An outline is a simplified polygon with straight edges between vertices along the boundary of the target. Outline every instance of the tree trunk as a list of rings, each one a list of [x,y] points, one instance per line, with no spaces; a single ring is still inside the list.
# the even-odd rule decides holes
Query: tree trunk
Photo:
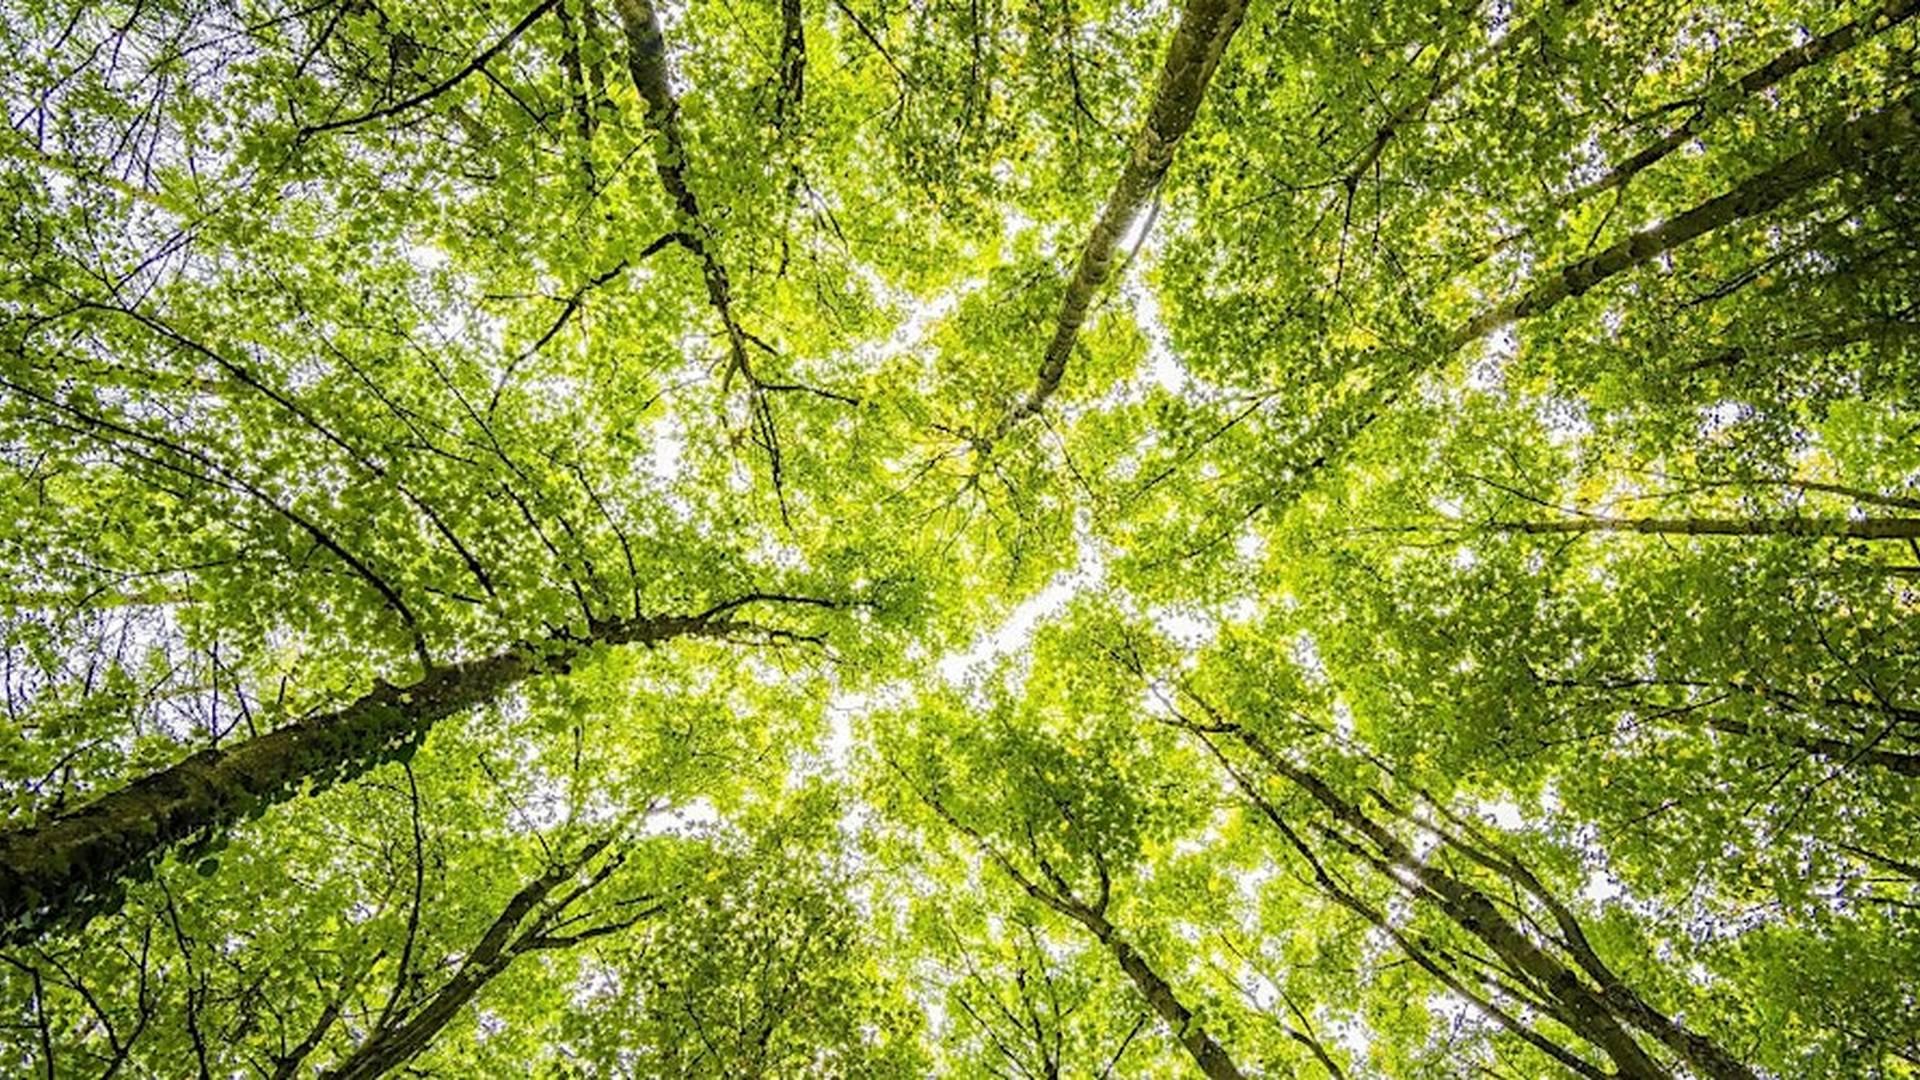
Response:
[[[1043,859],[1040,868],[1054,884],[1045,889],[977,831],[960,821],[936,797],[919,790],[897,764],[888,762],[940,818],[972,840],[993,863],[1036,901],[1081,925],[1106,946],[1145,1000],[1165,1022],[1204,1074],[1213,1080],[1242,1080],[1243,1075],[1224,1048],[1194,1019],[1192,1012],[1181,1002],[1168,982],[1124,939],[1106,918],[1108,878],[1102,863],[1100,898],[1092,905],[1080,899]]]
[[[669,79],[665,42],[658,15],[649,0],[616,0],[628,47],[628,65],[633,82],[647,106],[646,125],[653,132],[655,171],[679,218],[678,227],[685,246],[700,260],[709,302],[720,316],[727,332],[732,368],[751,380],[746,351],[746,338],[734,314],[730,277],[716,250],[716,241],[686,176],[688,153],[679,117],[681,113]]]
[[[1665,1077],[1667,1073],[1622,1025],[1632,1025],[1650,1034],[1700,1074],[1718,1080],[1755,1080],[1756,1073],[1712,1041],[1659,1012],[1613,976],[1585,946],[1586,937],[1567,908],[1548,895],[1531,873],[1509,876],[1545,899],[1566,930],[1579,965],[1599,984],[1590,987],[1575,968],[1567,965],[1515,925],[1481,889],[1420,859],[1387,829],[1327,785],[1319,775],[1288,762],[1251,731],[1241,728],[1236,733],[1242,742],[1276,772],[1303,789],[1342,823],[1366,838],[1384,856],[1383,873],[1396,866],[1410,875],[1452,921],[1479,939],[1516,971],[1523,973],[1564,1008],[1564,1021],[1608,1054],[1625,1077]]]
[[[0,941],[29,941],[57,922],[78,924],[117,905],[122,883],[179,842],[220,832],[257,808],[284,800],[306,784],[319,788],[358,775],[420,741],[438,720],[497,696],[535,673],[560,669],[586,646],[658,642],[680,637],[765,632],[753,624],[724,618],[738,601],[700,615],[605,620],[592,625],[586,638],[556,637],[536,646],[522,645],[482,659],[433,668],[426,677],[404,688],[383,684],[335,711],[308,717],[227,747],[207,749],[100,796],[51,822],[0,830]]]
[[[1586,984],[1577,973],[1533,943],[1479,890],[1424,863],[1387,829],[1332,789],[1318,774],[1291,764],[1251,731],[1236,727],[1234,735],[1272,770],[1307,793],[1336,819],[1374,846],[1382,857],[1377,868],[1404,888],[1409,884],[1390,871],[1397,867],[1412,877],[1447,917],[1487,945],[1516,972],[1524,975],[1560,1006],[1560,1018],[1579,1035],[1605,1052],[1624,1076],[1644,1080],[1662,1080],[1668,1075],[1623,1025],[1602,995]]]
[[[1646,534],[1704,536],[1791,536],[1843,538],[1873,540],[1920,538],[1920,519],[1892,518],[1845,519],[1841,518],[1782,518],[1728,519],[1693,517],[1677,518],[1619,518],[1592,516],[1549,521],[1498,521],[1489,523],[1489,527],[1501,531],[1544,534],[1629,532]]]
[[[1449,353],[1507,323],[1539,314],[1564,299],[1581,296],[1602,281],[1641,265],[1732,222],[1770,212],[1838,172],[1853,167],[1886,148],[1912,140],[1915,130],[1915,110],[1920,94],[1912,94],[1871,113],[1823,129],[1805,150],[1742,182],[1734,188],[1657,225],[1630,234],[1596,255],[1568,264],[1516,298],[1486,309],[1459,328],[1447,342]]]
[[[1920,11],[1920,0],[1885,0],[1879,10],[1775,56],[1767,63],[1746,73],[1732,85],[1742,101],[1753,100],[1794,73],[1847,51],[1864,39],[1903,23]],[[1622,185],[1694,138],[1722,114],[1703,106],[1684,122],[1603,174],[1558,200],[1564,206],[1574,206]]]
[[[1883,768],[1902,776],[1920,778],[1920,755],[1875,749],[1870,745],[1862,747],[1846,741],[1759,728],[1740,720],[1716,718],[1705,721],[1706,726],[1725,733],[1768,740],[1799,749],[1815,756],[1829,759],[1844,765],[1862,763]]]
[[[1179,999],[1168,982],[1128,943],[1119,937],[1113,926],[1102,916],[1092,911],[1080,919],[1110,951],[1119,965],[1153,1009],[1164,1021],[1204,1075],[1214,1080],[1242,1080],[1243,1075],[1226,1051],[1194,1018],[1192,1013]]]
[[[373,1080],[411,1061],[429,1047],[436,1036],[499,974],[507,969],[518,955],[539,946],[539,930],[557,911],[540,912],[531,927],[515,936],[522,923],[535,914],[555,888],[566,882],[608,845],[604,840],[588,845],[576,859],[556,864],[513,896],[453,977],[408,1018],[394,1026],[378,1028],[345,1059],[324,1074],[326,1080]],[[555,906],[564,907],[570,897]]]
[[[1120,238],[1142,213],[1170,166],[1176,146],[1191,127],[1208,84],[1227,45],[1241,23],[1246,9],[1245,0],[1189,0],[1170,44],[1147,119],[1133,139],[1128,161],[1083,247],[1061,303],[1053,337],[1047,346],[1034,388],[1002,420],[993,436],[996,440],[1023,419],[1038,413],[1057,390],[1096,291],[1108,280]]]

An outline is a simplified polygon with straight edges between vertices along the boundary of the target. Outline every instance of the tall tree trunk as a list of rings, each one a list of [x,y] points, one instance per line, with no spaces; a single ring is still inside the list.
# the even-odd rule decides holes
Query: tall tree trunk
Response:
[[[1846,51],[1867,38],[1898,25],[1920,13],[1920,0],[1885,0],[1878,10],[1776,55],[1766,63],[1749,71],[1733,84],[1739,102],[1750,102],[1793,74]],[[1620,186],[1699,135],[1723,112],[1704,106],[1649,145],[1556,202],[1569,208]]]
[[[1106,947],[1142,996],[1167,1025],[1204,1075],[1214,1080],[1242,1080],[1243,1074],[1223,1047],[1210,1035],[1178,997],[1172,987],[1142,955],[1123,939],[1104,915],[1085,909],[1076,919],[1089,929]]]
[[[1162,1019],[1201,1071],[1212,1080],[1243,1080],[1244,1076],[1228,1053],[1196,1019],[1171,986],[1131,944],[1124,940],[1106,917],[1109,899],[1110,880],[1104,863],[1100,864],[1101,895],[1091,903],[1080,898],[1044,858],[1034,855],[1048,884],[1036,880],[981,834],[957,818],[934,795],[920,790],[897,764],[889,762],[902,779],[943,820],[970,839],[983,854],[1033,899],[1082,926],[1105,946],[1145,1000]]]
[[[288,798],[304,785],[325,786],[359,774],[421,740],[437,721],[471,706],[497,698],[505,690],[539,672],[564,669],[569,660],[589,646],[660,642],[676,638],[768,634],[762,626],[727,617],[741,604],[768,597],[748,597],[690,616],[664,616],[606,620],[591,624],[587,637],[560,636],[463,663],[434,667],[420,680],[404,688],[383,684],[337,710],[312,716],[229,746],[204,750],[101,796],[49,822],[0,830],[0,941],[31,940],[54,923],[79,923],[117,905],[122,882],[177,843],[224,830],[252,811]]]
[[[781,80],[774,109],[774,124],[784,132],[790,124],[798,121],[805,94],[806,44],[804,30],[804,17],[800,0],[781,0],[782,30],[779,67]]]
[[[1176,146],[1191,127],[1208,84],[1228,44],[1245,16],[1246,0],[1188,0],[1170,45],[1147,117],[1132,142],[1128,160],[1081,251],[1057,316],[1054,334],[1046,349],[1034,388],[1001,419],[991,438],[999,439],[1018,422],[1039,412],[1058,388],[1096,291],[1108,280],[1121,236],[1140,216],[1170,166]]]
[[[1394,881],[1401,880],[1390,871],[1396,867],[1412,875],[1450,919],[1486,944],[1498,956],[1559,1005],[1561,1019],[1611,1058],[1624,1076],[1650,1080],[1668,1075],[1627,1031],[1600,994],[1524,935],[1481,892],[1419,860],[1397,837],[1327,785],[1317,774],[1290,763],[1252,732],[1236,726],[1234,735],[1278,775],[1301,788],[1342,824],[1361,836],[1381,853],[1378,868]]]
[[[1713,718],[1705,721],[1706,726],[1725,733],[1767,740],[1796,748],[1815,756],[1825,758],[1844,765],[1867,764],[1883,768],[1902,776],[1920,778],[1920,755],[1875,749],[1871,744],[1863,746],[1842,740],[1794,733],[1756,726],[1744,721],[1726,718]]]
[[[1488,946],[1506,969],[1551,1005],[1551,1014],[1608,1056],[1623,1077],[1657,1080],[1669,1073],[1627,1029],[1635,1026],[1653,1036],[1699,1074],[1719,1080],[1756,1080],[1752,1070],[1708,1038],[1656,1010],[1617,979],[1592,952],[1571,911],[1545,891],[1536,878],[1445,834],[1440,834],[1477,862],[1494,869],[1544,900],[1569,940],[1564,945],[1575,957],[1571,966],[1513,923],[1484,891],[1419,857],[1389,829],[1333,789],[1320,775],[1281,756],[1255,732],[1223,718],[1216,708],[1200,701],[1213,723],[1201,724],[1174,711],[1176,722],[1202,740],[1228,771],[1236,785],[1313,865],[1320,885],[1358,910],[1358,898],[1339,892],[1299,834],[1286,822],[1249,776],[1227,759],[1210,736],[1214,733],[1233,736],[1270,771],[1304,792],[1349,833],[1330,830],[1327,835],[1416,899],[1428,901],[1455,924]]]
[[[1543,534],[1592,533],[1629,533],[1701,536],[1791,536],[1843,538],[1873,540],[1920,538],[1920,519],[1892,518],[1847,519],[1843,518],[1623,518],[1592,516],[1548,521],[1494,521],[1488,527],[1500,531]]]
[[[1409,875],[1447,917],[1487,945],[1494,953],[1563,1007],[1563,1020],[1605,1052],[1628,1077],[1659,1077],[1667,1074],[1623,1027],[1627,1024],[1647,1032],[1702,1075],[1719,1080],[1756,1080],[1753,1071],[1717,1044],[1658,1011],[1614,977],[1591,952],[1570,911],[1549,896],[1549,907],[1567,932],[1577,968],[1567,965],[1515,925],[1482,890],[1416,856],[1396,835],[1337,792],[1317,774],[1288,761],[1251,730],[1234,725],[1233,734],[1275,773],[1299,787],[1338,821],[1362,837],[1380,853],[1375,867],[1405,888],[1410,884],[1392,872],[1396,868]],[[1546,893],[1530,874],[1508,875],[1540,897]],[[1596,981],[1595,987],[1581,977],[1582,970]]]
[[[685,245],[700,261],[710,304],[721,317],[727,335],[731,361],[730,376],[734,371],[751,381],[752,374],[746,351],[747,338],[734,313],[731,280],[717,250],[716,239],[687,178],[688,151],[680,121],[680,108],[669,79],[665,42],[659,18],[650,0],[616,0],[628,47],[628,65],[633,81],[647,107],[646,124],[653,132],[655,171],[679,218],[678,229]]]
[[[1733,222],[1772,211],[1839,172],[1856,167],[1883,150],[1912,141],[1916,128],[1915,113],[1920,93],[1911,93],[1898,101],[1854,119],[1830,125],[1817,134],[1806,149],[1749,178],[1728,191],[1656,225],[1632,233],[1597,254],[1565,265],[1517,297],[1487,308],[1458,328],[1446,342],[1447,354],[1509,322],[1538,315],[1566,298],[1581,296],[1601,282],[1646,263],[1697,238]]]
[[[555,901],[548,900],[554,890],[571,880],[608,846],[603,839],[586,846],[575,858],[556,864],[513,896],[451,978],[411,1013],[380,1025],[346,1058],[324,1074],[325,1080],[373,1080],[407,1064],[424,1052],[452,1020],[521,955],[539,949],[563,948],[614,929],[622,929],[655,910],[559,939],[544,934],[570,904],[605,877],[604,872]]]

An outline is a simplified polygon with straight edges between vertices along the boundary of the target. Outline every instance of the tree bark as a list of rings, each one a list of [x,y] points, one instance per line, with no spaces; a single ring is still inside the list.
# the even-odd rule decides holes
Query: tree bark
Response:
[[[1045,860],[1040,860],[1041,869],[1053,884],[1050,888],[1043,886],[973,828],[960,821],[936,797],[917,788],[898,765],[888,761],[898,774],[939,817],[974,842],[986,857],[1036,901],[1081,925],[1106,947],[1146,1001],[1168,1026],[1198,1067],[1211,1080],[1243,1080],[1244,1076],[1227,1052],[1194,1017],[1169,984],[1137,950],[1124,940],[1106,917],[1109,882],[1103,863],[1101,867],[1101,896],[1090,904],[1075,894]]]
[[[1499,531],[1544,534],[1632,532],[1644,534],[1702,536],[1796,536],[1879,540],[1920,538],[1920,519],[1888,518],[1849,519],[1835,518],[1786,518],[1726,519],[1693,517],[1677,518],[1619,518],[1592,516],[1550,521],[1494,521],[1488,526]]]
[[[801,0],[781,0],[782,32],[779,67],[781,80],[774,108],[774,125],[783,131],[798,118],[804,99],[807,55]],[[1920,0],[1908,0],[1917,4]]]
[[[715,239],[685,173],[689,157],[680,120],[680,107],[669,82],[665,42],[658,14],[649,0],[616,0],[628,46],[628,66],[633,81],[648,109],[646,123],[653,132],[655,171],[679,218],[678,227],[685,246],[700,260],[709,303],[721,317],[728,340],[732,370],[752,381],[746,350],[747,339],[734,314],[730,277],[716,250]]]
[[[496,977],[507,969],[518,956],[535,949],[555,947],[552,939],[542,938],[542,931],[565,907],[599,879],[549,904],[550,893],[571,879],[608,846],[603,839],[588,845],[576,858],[554,865],[515,894],[490,926],[454,976],[407,1018],[395,1025],[379,1027],[345,1059],[324,1074],[325,1080],[374,1080],[416,1059],[454,1018]],[[574,939],[559,941],[559,945],[571,944]],[[532,919],[525,931],[520,926]]]
[[[1505,324],[1542,313],[1565,298],[1578,297],[1609,278],[1646,263],[1690,241],[1733,222],[1769,212],[1840,171],[1857,166],[1875,154],[1913,139],[1920,93],[1909,93],[1905,98],[1863,116],[1827,127],[1801,152],[1748,179],[1728,191],[1659,224],[1628,235],[1598,254],[1570,263],[1515,298],[1486,309],[1458,328],[1446,343],[1448,354]]]
[[[1795,73],[1847,50],[1867,38],[1898,25],[1920,12],[1920,0],[1885,0],[1879,9],[1860,19],[1846,24],[1773,57],[1769,62],[1746,73],[1732,85],[1742,100],[1755,98]],[[1704,131],[1722,113],[1702,107],[1653,143],[1646,146],[1599,177],[1579,187],[1558,202],[1572,207],[1624,184]]]
[[[1180,1000],[1169,983],[1130,944],[1120,937],[1114,927],[1101,914],[1089,910],[1076,917],[1105,945],[1142,996],[1167,1025],[1204,1075],[1213,1080],[1243,1080],[1243,1075],[1226,1051],[1195,1019],[1191,1011]]]
[[[1251,731],[1235,726],[1234,735],[1272,770],[1307,793],[1343,825],[1366,839],[1381,855],[1379,868],[1390,879],[1407,886],[1391,869],[1398,867],[1419,884],[1415,895],[1424,890],[1448,918],[1480,940],[1561,1007],[1563,1021],[1609,1056],[1623,1076],[1646,1080],[1658,1080],[1668,1075],[1627,1030],[1602,995],[1565,965],[1538,946],[1510,922],[1486,896],[1469,885],[1424,863],[1388,830],[1338,794],[1315,773],[1291,764]]]
[[[1875,749],[1871,745],[1861,746],[1843,740],[1799,734],[1755,726],[1745,721],[1723,718],[1713,718],[1705,721],[1705,726],[1724,733],[1767,740],[1796,748],[1812,755],[1848,765],[1859,763],[1876,766],[1902,776],[1920,778],[1920,755]]]
[[[430,669],[426,677],[404,688],[383,683],[338,710],[311,716],[224,748],[206,749],[99,797],[49,822],[0,830],[0,941],[31,941],[57,922],[78,924],[117,905],[122,884],[174,845],[195,836],[210,837],[262,807],[287,799],[307,784],[317,789],[358,775],[420,741],[438,720],[495,697],[538,672],[561,670],[584,649],[597,645],[648,644],[684,637],[767,636],[765,628],[726,616],[740,604],[767,597],[748,597],[693,616],[662,616],[607,620],[591,624],[586,637],[556,636],[535,645],[521,645],[484,658]]]
[[[1719,1080],[1755,1080],[1755,1072],[1706,1036],[1693,1031],[1653,1007],[1617,979],[1591,951],[1570,910],[1548,895],[1532,875],[1502,872],[1543,899],[1560,922],[1579,970],[1567,965],[1515,925],[1481,889],[1422,860],[1386,828],[1332,789],[1318,774],[1290,763],[1250,730],[1234,725],[1233,734],[1273,771],[1301,788],[1342,824],[1366,839],[1381,855],[1375,867],[1418,897],[1423,891],[1447,917],[1487,945],[1516,972],[1522,973],[1564,1009],[1563,1021],[1607,1054],[1626,1077],[1663,1077],[1668,1074],[1626,1030],[1627,1024],[1647,1032],[1701,1075]],[[1407,873],[1409,882],[1390,872],[1395,867]],[[1589,986],[1581,971],[1593,978],[1597,985]]]
[[[1120,238],[1141,214],[1170,166],[1176,146],[1191,127],[1208,84],[1227,45],[1241,23],[1246,9],[1245,0],[1189,0],[1170,44],[1147,119],[1135,135],[1126,164],[1081,251],[1056,318],[1055,329],[1031,391],[1003,417],[992,437],[997,440],[1017,423],[1040,412],[1058,388],[1096,291],[1109,279]]]

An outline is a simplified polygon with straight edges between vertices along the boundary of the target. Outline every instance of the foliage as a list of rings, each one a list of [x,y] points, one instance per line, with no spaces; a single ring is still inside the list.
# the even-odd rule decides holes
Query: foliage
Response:
[[[1920,242],[1920,2],[1900,0],[1177,3],[559,0],[383,6],[368,0],[4,0],[0,64],[0,1073],[25,1076],[1494,1076],[1905,1077],[1920,1074]]]

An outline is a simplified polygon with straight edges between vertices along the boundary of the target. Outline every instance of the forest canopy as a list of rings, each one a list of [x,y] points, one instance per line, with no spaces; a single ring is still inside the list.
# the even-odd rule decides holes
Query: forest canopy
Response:
[[[1920,0],[426,0],[0,0],[0,1075],[24,1077],[1406,1077],[1920,1077]]]

